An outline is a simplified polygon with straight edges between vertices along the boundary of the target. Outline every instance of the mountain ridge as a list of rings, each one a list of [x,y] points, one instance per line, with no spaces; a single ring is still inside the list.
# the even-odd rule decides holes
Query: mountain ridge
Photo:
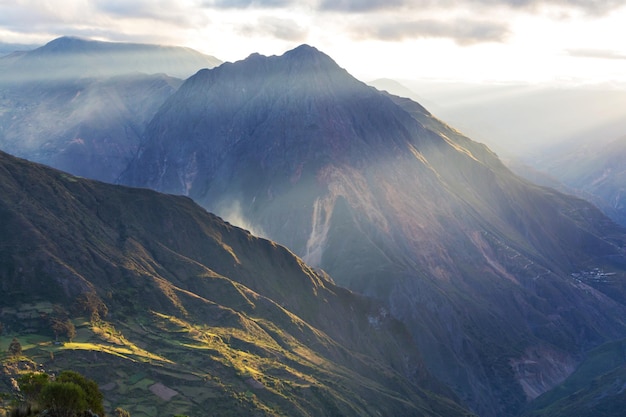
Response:
[[[217,65],[222,61],[187,48],[153,45],[104,42],[62,36],[34,50],[11,56],[0,58],[0,148],[12,154],[56,167],[80,176],[112,182],[117,178],[135,153],[145,126],[160,106],[183,82],[177,77],[187,77],[202,68]]]
[[[383,311],[381,305],[336,286],[315,272],[285,248],[230,225],[196,205],[190,199],[87,180],[0,153],[1,230],[0,266],[3,336],[28,339],[34,331],[37,340],[24,345],[25,354],[52,371],[67,366],[84,371],[107,388],[105,396],[109,409],[120,403],[138,416],[210,412],[228,416],[259,412],[264,415],[389,415],[440,416],[467,415],[446,389],[428,375],[415,352],[405,328]],[[54,344],[45,319],[65,308],[78,329],[75,341]],[[177,400],[154,402],[147,387],[155,382],[174,388]],[[144,389],[133,385],[142,380]],[[0,377],[0,387],[9,380]]]
[[[90,77],[108,77],[138,72],[150,74],[165,73],[172,77],[187,78],[201,68],[214,67],[222,63],[217,58],[199,53],[191,48],[148,44],[98,41],[79,37],[65,36],[54,39],[42,46],[13,57],[0,57],[0,67],[5,73],[4,77],[13,82],[24,80],[31,82],[35,81],[68,80]],[[37,64],[47,66],[46,70],[43,74]],[[168,55],[167,59],[159,58]]]

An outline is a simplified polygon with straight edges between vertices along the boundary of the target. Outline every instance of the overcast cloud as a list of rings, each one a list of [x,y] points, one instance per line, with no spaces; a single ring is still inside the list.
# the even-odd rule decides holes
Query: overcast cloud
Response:
[[[439,20],[426,19],[422,20],[395,21],[380,24],[376,23],[359,27],[354,29],[354,34],[358,37],[372,38],[387,41],[398,41],[410,39],[436,37],[437,38],[449,38],[461,45],[467,45],[484,42],[502,42],[509,33],[507,25],[495,22],[461,19],[443,21]]]
[[[291,0],[208,0],[202,3],[204,7],[207,7],[232,9],[241,8],[275,8],[290,7],[298,2]]]
[[[189,46],[224,60],[242,59],[253,52],[279,54],[301,43],[309,43],[334,56],[346,57],[344,65],[359,69],[385,65],[398,71],[443,74],[454,71],[463,76],[473,71],[478,78],[488,73],[493,77],[507,76],[516,78],[541,77],[540,71],[554,68],[555,77],[574,77],[564,74],[581,70],[584,61],[587,73],[620,78],[626,71],[619,63],[625,61],[626,49],[625,40],[626,0],[132,0],[0,0],[0,43],[21,44],[45,43],[58,36],[71,35],[104,40],[170,44]],[[419,52],[420,62],[411,62],[413,54],[406,54],[407,48]],[[613,68],[599,67],[601,62],[612,63]],[[542,63],[530,67],[531,62]]]
[[[589,58],[607,59],[616,60],[626,60],[626,54],[610,50],[594,49],[570,49],[565,52],[569,55],[574,57]]]
[[[308,31],[293,20],[280,18],[269,16],[265,16],[258,19],[255,24],[244,24],[241,29],[241,33],[246,36],[269,36],[288,41],[305,42]]]
[[[526,9],[530,11],[539,11],[542,6],[556,6],[580,10],[590,14],[602,14],[624,5],[624,0],[321,0],[320,9],[348,12],[359,12],[400,9],[417,11],[425,9],[445,9],[461,7],[461,8],[486,6],[491,7],[497,6],[515,9]]]
[[[311,0],[307,1],[283,0],[206,0],[202,1],[156,0],[121,0],[65,1],[61,4],[30,0],[14,1],[0,0],[0,26],[15,32],[60,32],[64,34],[115,36],[117,25],[111,25],[110,21],[131,20],[151,21],[184,28],[193,28],[208,24],[211,10],[289,10],[298,8],[319,14],[330,13],[356,16],[345,26],[350,36],[360,39],[376,39],[384,41],[431,38],[448,38],[460,45],[470,45],[483,42],[504,42],[510,32],[509,19],[504,19],[502,14],[488,14],[490,10],[503,9],[531,14],[541,13],[548,6],[559,9],[564,13],[576,11],[591,15],[601,15],[624,5],[624,0]],[[283,40],[303,40],[308,30],[293,19],[287,20],[281,16],[276,18],[257,16],[257,21],[246,19],[236,31],[246,34],[261,34]],[[129,29],[127,34],[137,39],[143,36],[136,30]],[[15,41],[1,38],[0,41]]]

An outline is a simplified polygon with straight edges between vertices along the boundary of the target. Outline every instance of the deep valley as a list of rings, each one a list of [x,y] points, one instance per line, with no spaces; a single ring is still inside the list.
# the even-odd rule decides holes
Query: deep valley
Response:
[[[623,346],[626,335],[626,230],[588,201],[524,179],[512,172],[490,149],[443,122],[418,102],[367,86],[314,46],[302,45],[279,56],[251,55],[244,60],[224,63],[191,50],[60,38],[32,51],[0,58],[0,150],[0,200],[0,351],[3,355],[0,408],[8,411],[19,396],[12,381],[27,371],[75,369],[96,380],[103,392],[108,413],[121,406],[136,417],[172,415],[347,416],[618,416],[623,399]],[[22,344],[22,356],[7,353],[14,337]],[[119,65],[130,54],[138,58]]]

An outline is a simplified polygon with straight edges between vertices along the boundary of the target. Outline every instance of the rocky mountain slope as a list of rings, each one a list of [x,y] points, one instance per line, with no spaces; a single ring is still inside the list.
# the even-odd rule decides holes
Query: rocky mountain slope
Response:
[[[221,63],[216,59],[185,48],[132,44],[99,42],[67,37],[62,37],[34,50],[0,58],[0,149],[31,160],[44,163],[77,175],[111,182],[115,181],[135,153],[145,126],[161,105],[181,84],[179,77],[188,77],[201,68],[212,67]]]
[[[587,349],[626,334],[623,250],[626,234],[589,203],[527,182],[512,174],[488,148],[472,141],[433,117],[420,104],[375,90],[358,81],[317,49],[304,45],[279,56],[266,57],[256,54],[242,61],[199,72],[170,97],[148,125],[140,150],[121,180],[125,183],[192,197],[208,209],[289,247],[313,266],[325,269],[342,285],[384,301],[413,333],[431,371],[455,390],[462,400],[482,416],[512,416],[520,412],[526,403],[565,379],[574,369]],[[595,279],[609,272],[611,279]]]
[[[135,416],[176,415],[235,415],[292,416],[369,415],[448,416],[470,415],[448,398],[452,395],[427,373],[406,330],[381,305],[334,285],[328,278],[313,271],[287,249],[238,229],[203,210],[189,199],[89,181],[0,153],[0,320],[3,330],[0,342],[4,353],[13,336],[19,339],[32,363],[49,370],[78,369],[101,385],[109,411],[121,405]],[[3,358],[3,373],[8,377],[31,366],[28,361]],[[69,322],[77,329],[69,342],[60,330],[55,344],[50,323]],[[2,379],[1,391],[10,391],[8,379]]]
[[[605,344],[589,352],[588,356],[575,372],[561,384],[543,395],[533,402],[523,415],[525,417],[542,417],[546,416],[555,417],[619,417],[623,415],[626,404],[625,386],[626,382],[626,340],[621,340]]]

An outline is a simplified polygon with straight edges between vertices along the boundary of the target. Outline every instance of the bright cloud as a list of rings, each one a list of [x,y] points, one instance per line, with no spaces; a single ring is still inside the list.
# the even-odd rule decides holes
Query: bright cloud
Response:
[[[358,37],[387,41],[401,41],[409,39],[432,38],[449,38],[462,45],[466,45],[484,42],[501,42],[508,36],[509,30],[507,26],[496,22],[478,20],[460,19],[448,20],[422,19],[420,20],[403,20],[380,22],[359,26],[353,29],[353,33]]]
[[[69,0],[62,1],[30,0],[0,0],[0,43],[44,43],[58,36],[71,35],[107,40],[186,45],[225,60],[241,59],[252,53],[279,54],[302,43],[308,43],[329,54],[356,76],[365,79],[384,77],[443,77],[456,79],[525,80],[530,82],[560,79],[625,79],[626,73],[622,57],[626,55],[623,24],[626,19],[626,8],[623,0],[263,0]]]

